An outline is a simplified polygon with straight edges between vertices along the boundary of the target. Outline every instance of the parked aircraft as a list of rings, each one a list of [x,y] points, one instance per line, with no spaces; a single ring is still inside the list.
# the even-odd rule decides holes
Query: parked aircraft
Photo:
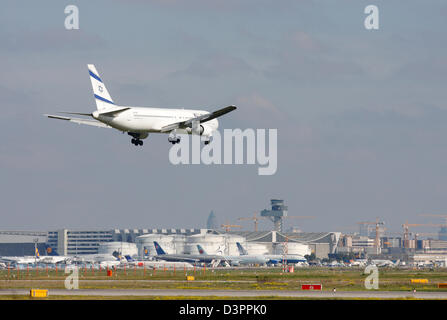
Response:
[[[184,269],[193,269],[194,267],[191,263],[187,262],[173,261],[158,261],[140,260],[136,260],[131,257],[132,256],[126,255],[125,257],[127,261],[128,264],[132,266],[143,267],[154,269],[173,269],[175,268],[179,270]]]
[[[158,243],[159,242],[154,241],[154,245],[157,253],[157,255],[153,257],[158,260],[171,261],[177,261],[193,263],[206,263],[208,264],[222,259],[223,258],[216,255],[198,254],[200,255],[188,254],[167,254]]]
[[[284,260],[288,263],[294,264],[307,262],[306,258],[300,255],[289,254],[283,255],[271,254],[267,254],[262,256],[266,259],[267,259],[267,263],[270,264],[278,264],[283,263]],[[241,256],[248,255],[248,253],[238,241],[236,244],[238,248],[239,252]]]
[[[253,264],[263,264],[267,263],[268,259],[267,259],[262,255],[250,255],[245,255],[234,256],[228,255],[221,255],[219,256],[221,260],[227,261],[230,265],[235,266]],[[201,246],[202,245],[197,245],[198,250],[200,254],[204,255],[208,254],[205,251]]]
[[[39,262],[49,264],[64,263],[71,262],[71,261],[73,257],[69,256],[63,256],[59,255],[57,251],[50,246],[49,245],[45,245],[46,256],[40,256],[39,258]]]
[[[379,267],[393,267],[397,265],[398,263],[397,264],[391,261],[392,260],[380,259],[372,259],[370,262],[370,264],[375,265]]]
[[[122,260],[120,256],[116,257],[114,255],[108,254],[86,254],[84,255],[79,255],[73,256],[72,261],[72,262],[77,264],[81,263],[85,263],[98,264],[102,267],[104,268],[109,267],[116,266],[120,265]]]
[[[7,264],[6,265],[11,264],[15,265],[20,264],[33,264],[39,262],[40,257],[39,254],[37,247],[36,247],[34,256],[4,256],[0,257],[0,262]]]
[[[130,142],[136,146],[142,146],[144,141],[140,140],[147,138],[150,133],[169,133],[168,141],[174,144],[180,142],[180,137],[176,134],[194,134],[203,136],[206,144],[208,144],[213,133],[218,127],[218,123],[217,118],[236,109],[236,106],[229,106],[210,113],[209,111],[190,109],[176,109],[144,107],[122,106],[116,105],[112,99],[106,87],[93,64],[88,64],[88,68],[91,82],[96,103],[97,110],[90,113],[70,112],[59,112],[66,114],[82,116],[87,118],[78,118],[46,114],[47,117],[54,119],[64,120],[75,123],[107,128],[113,128],[123,132],[127,132],[132,138]]]

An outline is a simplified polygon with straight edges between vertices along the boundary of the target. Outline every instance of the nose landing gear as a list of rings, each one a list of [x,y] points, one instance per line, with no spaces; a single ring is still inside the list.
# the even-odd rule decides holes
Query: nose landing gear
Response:
[[[168,141],[173,144],[180,143],[181,139],[179,137],[173,136],[175,137],[168,137]]]

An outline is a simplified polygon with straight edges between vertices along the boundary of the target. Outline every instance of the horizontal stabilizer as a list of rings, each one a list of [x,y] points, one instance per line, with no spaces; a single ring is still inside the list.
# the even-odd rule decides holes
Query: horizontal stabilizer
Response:
[[[64,116],[51,115],[45,114],[48,118],[55,119],[64,120],[79,124],[91,125],[92,126],[107,128],[112,128],[106,124],[103,123],[95,120],[85,119],[78,118],[62,117]]]
[[[85,113],[69,112],[57,112],[60,113],[66,114],[77,115],[88,116],[92,116],[92,113]]]

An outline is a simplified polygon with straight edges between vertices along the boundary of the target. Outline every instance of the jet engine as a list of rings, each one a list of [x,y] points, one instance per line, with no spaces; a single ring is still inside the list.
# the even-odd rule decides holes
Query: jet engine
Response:
[[[207,136],[211,136],[212,132],[212,129],[208,126],[200,125],[197,130],[198,131],[193,131],[193,128],[187,128],[186,131],[190,134],[197,134]]]

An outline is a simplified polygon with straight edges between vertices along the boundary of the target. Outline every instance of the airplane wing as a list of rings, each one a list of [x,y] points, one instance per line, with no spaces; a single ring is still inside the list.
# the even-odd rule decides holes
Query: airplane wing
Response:
[[[232,111],[236,109],[236,107],[234,106],[229,106],[224,108],[223,108],[208,114],[202,115],[198,117],[175,123],[162,127],[161,132],[166,132],[171,131],[175,129],[182,128],[192,127],[192,122],[194,121],[198,121],[202,123],[206,122],[221,116]]]
[[[60,116],[54,115],[45,114],[48,118],[55,119],[64,120],[80,124],[82,124],[100,127],[107,128],[111,128],[110,126],[101,122],[94,120],[78,118],[73,118]]]

